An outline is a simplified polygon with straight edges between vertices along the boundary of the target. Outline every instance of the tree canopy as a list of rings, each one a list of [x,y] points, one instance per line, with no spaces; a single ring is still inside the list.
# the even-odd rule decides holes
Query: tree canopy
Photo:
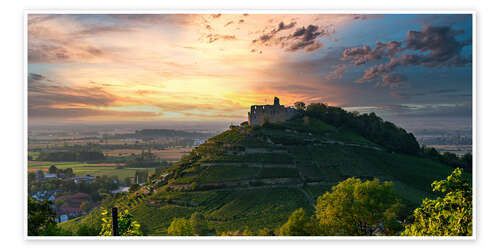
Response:
[[[439,197],[436,199],[430,199],[426,198],[422,203],[420,207],[414,210],[413,215],[414,220],[413,223],[406,225],[402,235],[407,236],[472,236],[472,188],[470,184],[462,175],[462,170],[457,168],[445,180],[435,181],[431,184],[433,191],[444,193],[444,197]]]
[[[40,202],[28,197],[28,236],[64,236],[71,235],[71,232],[64,230],[57,226],[56,221],[56,215],[52,208],[52,202],[47,200]]]
[[[393,189],[392,182],[386,182],[380,183],[378,179],[365,181],[355,178],[350,178],[332,187],[332,192],[328,192],[317,198],[316,208],[315,212],[312,216],[308,217],[305,211],[301,208],[293,212],[286,223],[280,227],[280,236],[303,236],[307,235],[328,236],[359,236],[376,235],[375,229],[380,228],[383,230],[383,234],[390,235],[395,235],[399,233],[402,228],[401,223],[397,220],[402,206]]]
[[[43,234],[48,229],[50,225],[55,225],[56,223],[55,221],[56,217],[55,212],[51,209],[52,202],[45,200],[42,202],[38,202],[32,198],[28,198],[28,236],[38,236]]]
[[[167,230],[169,236],[192,236],[193,232],[190,221],[184,218],[174,218]]]
[[[360,235],[372,235],[375,228],[381,225],[387,226],[394,225],[394,221],[401,207],[400,201],[395,193],[391,182],[386,182],[380,183],[378,179],[363,182],[359,179],[354,178],[350,178],[332,187],[332,191],[324,194],[318,198],[316,206],[316,215],[320,232],[325,235]],[[397,230],[388,228],[388,232]]]
[[[311,235],[312,231],[312,223],[310,219],[302,208],[294,211],[290,216],[288,220],[280,229],[280,236],[304,236]]]
[[[140,229],[140,224],[134,220],[132,215],[130,214],[128,210],[123,210],[118,213],[118,231],[120,236],[139,236],[144,235]],[[106,209],[102,213],[102,219],[101,230],[99,234],[101,236],[113,236],[112,225],[112,219],[110,215]]]
[[[360,115],[358,112],[348,112],[341,108],[337,107],[329,106],[323,103],[312,103],[307,106],[305,114],[315,118],[339,128],[343,128],[351,130],[359,134],[375,143],[395,152],[415,155],[419,153],[420,149],[419,145],[413,134],[407,132],[403,129],[390,122],[383,120],[374,113]]]
[[[192,214],[190,218],[190,222],[193,234],[196,235],[203,235],[207,234],[208,230],[208,226],[207,221],[203,215],[204,214],[198,213],[200,212],[196,212]]]

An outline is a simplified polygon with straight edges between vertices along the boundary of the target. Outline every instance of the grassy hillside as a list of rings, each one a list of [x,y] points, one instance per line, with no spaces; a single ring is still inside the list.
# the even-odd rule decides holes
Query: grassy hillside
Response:
[[[313,205],[317,197],[339,182],[353,176],[362,179],[370,179],[377,178],[383,181],[393,181],[396,190],[409,210],[419,204],[424,197],[433,197],[429,186],[434,180],[441,179],[449,175],[453,169],[435,161],[412,155],[397,154],[344,127],[340,128],[310,117],[302,117],[291,121],[255,127],[249,126],[233,126],[228,130],[210,139],[174,165],[163,172],[153,177],[147,187],[155,190],[149,194],[126,194],[107,203],[104,207],[117,206],[121,209],[128,209],[141,225],[146,235],[165,235],[170,222],[176,217],[188,217],[196,211],[201,212],[208,219],[210,227],[217,232],[240,230],[246,227],[254,231],[264,227],[275,228],[285,222],[292,211],[302,207],[310,214],[313,210]],[[80,223],[98,225],[99,210],[90,214],[61,224],[66,229],[75,230]]]

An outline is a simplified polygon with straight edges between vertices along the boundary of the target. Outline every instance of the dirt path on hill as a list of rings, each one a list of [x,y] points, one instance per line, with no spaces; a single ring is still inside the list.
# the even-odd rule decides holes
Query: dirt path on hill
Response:
[[[315,210],[315,204],[313,200],[307,192],[308,191],[305,191],[302,187],[298,187],[298,188],[305,196],[312,208]]]

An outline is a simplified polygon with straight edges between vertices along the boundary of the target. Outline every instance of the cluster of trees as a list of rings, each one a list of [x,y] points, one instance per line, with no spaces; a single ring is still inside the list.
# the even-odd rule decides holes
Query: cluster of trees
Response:
[[[48,170],[49,173],[53,174],[57,174],[58,176],[63,175],[65,177],[73,177],[74,175],[73,170],[72,168],[58,169],[55,165],[51,165]]]
[[[160,159],[154,154],[149,151],[142,151],[140,154],[136,155],[137,154],[132,154],[130,158],[130,159],[125,162],[125,167],[136,168],[148,168],[155,167],[161,164]]]
[[[56,219],[56,215],[52,208],[53,207],[53,203],[47,200],[42,201],[44,202],[39,202],[31,198],[28,198],[28,236],[63,236],[72,235],[71,232],[65,230],[57,226]]]
[[[42,161],[94,161],[105,160],[105,155],[99,150],[92,149],[90,150],[77,150],[67,151],[45,152],[40,152],[37,160]]]
[[[93,182],[80,182],[76,183],[71,179],[49,179],[42,182],[36,180],[36,173],[28,173],[28,192],[32,194],[40,191],[53,190],[58,190],[60,194],[70,194],[80,192],[85,193],[90,195],[92,201],[97,202],[101,200],[107,196],[112,190],[116,190],[120,185],[119,181],[117,176],[97,176]]]
[[[446,179],[432,182],[433,191],[444,193],[444,196],[436,199],[425,199],[419,208],[415,209],[407,224],[402,223],[400,213],[402,207],[393,190],[392,184],[388,182],[380,183],[376,180],[362,182],[358,179],[351,178],[332,187],[332,191],[326,193],[318,198],[315,212],[312,216],[308,217],[304,210],[300,209],[293,212],[286,223],[279,230],[279,234],[283,236],[314,235],[336,235],[357,236],[374,235],[374,229],[383,226],[384,235],[421,236],[472,236],[472,188],[469,182],[462,175],[462,170],[457,168]]]
[[[318,198],[313,216],[308,216],[303,209],[299,209],[293,212],[286,223],[279,230],[279,235],[284,236],[307,236],[311,235],[328,236],[360,236],[375,235],[378,227],[382,228],[385,234],[396,235],[402,230],[402,226],[399,222],[401,217],[402,205],[394,191],[393,186],[391,182],[385,182],[381,183],[376,179],[363,182],[359,179],[354,178],[350,178],[332,187],[332,191],[324,194]]]
[[[329,106],[323,103],[312,103],[306,106],[303,102],[296,102],[295,107],[299,110],[301,110],[303,115],[313,117],[338,128],[343,128],[351,130],[376,143],[384,147],[389,150],[400,153],[416,155],[420,150],[419,144],[413,134],[407,132],[403,129],[390,122],[383,120],[374,113],[366,114],[360,114],[357,112],[348,112],[338,107]]]
[[[42,203],[28,197],[28,235],[33,236],[112,236],[112,221],[111,216],[105,209],[102,213],[101,228],[96,228],[90,225],[81,224],[74,233],[57,225],[56,220],[56,215],[52,208],[53,204],[52,202],[45,200]],[[118,212],[118,230],[121,236],[138,236],[143,235],[138,222],[134,220],[132,215],[126,210]]]
[[[472,208],[472,187],[470,183],[462,177],[462,170],[457,168],[445,180],[435,181],[431,184],[434,192],[439,192],[445,195],[436,199],[425,199],[419,208],[415,209],[412,216],[413,222],[407,225],[401,235],[406,236],[471,236],[473,227]]]
[[[310,215],[302,208],[296,210],[289,217],[288,221],[278,228],[274,229],[264,228],[254,232],[247,228],[241,231],[233,232],[223,232],[221,236],[338,236],[361,236],[384,235],[419,236],[472,236],[472,192],[471,185],[462,174],[462,170],[457,168],[446,179],[432,182],[434,192],[439,192],[444,195],[435,199],[425,199],[420,206],[414,210],[412,215],[405,218],[403,206],[395,193],[391,182],[385,182],[381,183],[377,180],[369,181],[363,181],[354,178],[350,178],[332,187],[332,191],[326,193],[319,197],[316,204],[314,213]]]
[[[446,165],[453,167],[458,167],[469,173],[472,173],[473,163],[473,157],[471,153],[464,154],[463,156],[457,156],[456,154],[448,152],[440,153],[434,148],[430,147],[426,147],[425,145],[421,147],[421,156],[438,161]]]
[[[350,129],[375,143],[395,152],[415,155],[419,155],[439,161],[444,164],[454,167],[459,167],[468,172],[472,172],[472,154],[468,153],[461,157],[451,153],[446,153],[440,154],[435,148],[420,147],[417,140],[412,133],[408,133],[403,129],[390,122],[383,120],[374,113],[360,115],[358,112],[348,112],[338,107],[334,107],[321,103],[313,103],[306,106],[303,102],[296,102],[295,107],[305,115],[319,119],[336,127]]]

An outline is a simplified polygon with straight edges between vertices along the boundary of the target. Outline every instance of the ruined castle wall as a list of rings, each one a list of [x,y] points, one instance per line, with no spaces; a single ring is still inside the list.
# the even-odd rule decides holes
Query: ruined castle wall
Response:
[[[290,119],[294,117],[297,113],[296,109],[290,108],[286,108],[281,105],[279,106],[263,105],[261,106],[252,106],[251,110],[248,114],[248,121],[250,125],[263,125],[266,120],[271,123],[278,122],[282,122]]]

